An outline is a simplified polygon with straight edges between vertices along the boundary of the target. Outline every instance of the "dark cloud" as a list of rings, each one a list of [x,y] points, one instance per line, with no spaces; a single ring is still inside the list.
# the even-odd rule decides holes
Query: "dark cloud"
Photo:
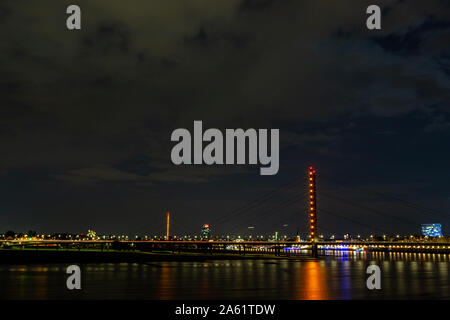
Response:
[[[400,32],[390,34],[378,37],[375,37],[375,40],[384,50],[398,54],[414,55],[426,50],[425,46],[430,43],[443,34],[449,35],[450,31],[450,21],[446,20],[440,20],[433,16],[429,16],[424,18],[419,23],[408,27]]]

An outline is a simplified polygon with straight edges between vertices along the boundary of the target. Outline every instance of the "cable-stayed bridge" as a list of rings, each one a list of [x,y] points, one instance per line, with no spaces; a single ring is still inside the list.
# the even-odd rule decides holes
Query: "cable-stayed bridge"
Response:
[[[376,221],[377,217],[387,221],[392,221],[392,225],[402,224],[420,228],[420,223],[413,221],[412,216],[399,215],[392,211],[387,212],[349,199],[331,190],[323,190],[318,188],[316,169],[310,166],[305,179],[295,179],[215,219],[213,225],[233,230],[246,225],[252,225],[256,221],[261,225],[276,213],[281,213],[275,217],[283,221],[290,216],[304,220],[302,230],[306,229],[308,233],[304,240],[299,237],[299,227],[296,236],[289,239],[274,237],[269,239],[253,238],[231,240],[224,237],[208,238],[201,240],[170,236],[170,213],[166,214],[165,236],[158,239],[141,240],[107,239],[21,239],[0,240],[3,246],[39,249],[43,247],[49,248],[78,250],[91,248],[103,251],[112,250],[132,250],[151,251],[166,250],[173,253],[188,252],[226,253],[249,254],[295,255],[309,252],[315,257],[321,252],[342,250],[360,252],[373,251],[427,253],[450,253],[450,242],[445,238],[418,238],[416,237],[387,239],[386,230],[372,222],[368,217]],[[323,231],[333,234],[332,226],[324,226],[320,219],[327,216],[371,233],[369,237],[363,237],[334,240],[334,236],[323,237]],[[374,195],[388,202],[421,213],[419,217],[428,219],[431,217],[446,220],[448,216],[437,210],[428,208],[375,190],[367,190],[366,193]],[[325,198],[366,214],[359,215],[359,219],[341,212],[337,213],[333,210],[322,208],[317,197]],[[320,179],[342,185],[334,179],[321,175]],[[185,233],[196,233],[185,226]],[[292,208],[288,215],[282,210]],[[290,196],[281,198],[278,196],[287,194]]]

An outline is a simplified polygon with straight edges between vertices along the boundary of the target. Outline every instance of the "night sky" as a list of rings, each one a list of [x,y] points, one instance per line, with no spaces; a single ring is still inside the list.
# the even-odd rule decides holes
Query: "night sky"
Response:
[[[102,234],[163,234],[165,211],[172,211],[173,234],[199,234],[202,223],[211,223],[213,235],[227,233],[237,235],[279,233],[306,236],[307,205],[301,196],[307,193],[306,176],[308,165],[314,165],[318,171],[318,208],[319,234],[420,233],[420,223],[441,222],[446,235],[450,227],[450,0],[411,1],[293,0],[150,0],[115,1],[109,0],[46,1],[1,0],[0,7],[0,232],[36,230],[40,233],[66,232],[81,233],[90,228]],[[259,176],[259,166],[176,166],[171,163],[171,132],[177,128],[193,129],[193,120],[202,120],[204,128],[280,128],[280,170],[276,176]],[[382,30],[371,31],[366,28],[366,9],[369,4],[378,4],[383,8]],[[69,31],[66,27],[66,6],[77,3],[82,9],[82,31]]]

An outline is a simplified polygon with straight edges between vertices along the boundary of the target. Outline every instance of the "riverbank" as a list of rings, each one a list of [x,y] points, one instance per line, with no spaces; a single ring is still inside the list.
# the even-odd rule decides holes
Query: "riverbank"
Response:
[[[262,260],[285,259],[303,261],[316,260],[306,256],[280,256],[264,254],[251,254],[241,255],[234,253],[190,253],[184,252],[178,253],[174,253],[166,251],[151,252],[131,251],[116,251],[110,250],[106,251],[96,250],[50,250],[46,249],[34,250],[30,249],[14,250],[6,250],[0,250],[0,264],[16,264],[39,263],[116,263],[120,262],[131,263],[141,263],[161,261],[175,261],[186,262],[190,261],[194,262],[212,260],[248,260],[255,259]]]

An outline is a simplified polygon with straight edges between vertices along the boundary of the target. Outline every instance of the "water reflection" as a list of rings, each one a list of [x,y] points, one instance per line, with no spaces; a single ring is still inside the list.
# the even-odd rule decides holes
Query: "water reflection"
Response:
[[[172,281],[172,271],[168,262],[163,262],[161,264],[159,280],[159,285],[156,287],[158,291],[158,296],[163,300],[169,300],[173,298],[173,294],[172,289],[173,286]],[[150,287],[149,290],[153,290]]]
[[[321,257],[318,261],[284,260],[252,260],[230,261],[188,262],[162,262],[142,264],[87,264],[81,266],[83,277],[81,292],[70,291],[66,289],[66,265],[0,265],[0,296],[4,299],[305,299],[309,300],[336,299],[450,299],[449,277],[449,255],[410,253],[387,254],[383,253],[341,253],[334,256]],[[367,276],[365,269],[370,264],[378,264],[382,272],[382,290],[376,292],[368,290],[365,283]]]
[[[300,291],[299,294],[298,299],[303,300],[322,300],[327,299],[327,290],[326,273],[323,266],[320,266],[319,261],[310,261],[312,262],[307,262],[300,268],[301,280],[303,285],[298,287]]]

